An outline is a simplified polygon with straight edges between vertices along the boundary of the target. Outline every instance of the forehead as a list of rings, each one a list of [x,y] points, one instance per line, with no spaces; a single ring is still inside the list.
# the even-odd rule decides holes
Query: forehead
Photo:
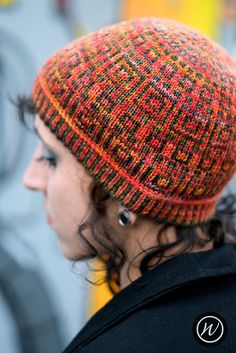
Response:
[[[68,148],[65,147],[62,142],[58,140],[55,136],[39,117],[37,114],[34,121],[34,126],[37,130],[38,134],[47,147],[48,147],[60,157],[60,160],[63,160],[63,165],[73,171],[76,176],[77,176],[79,172],[79,175],[85,174],[86,178],[90,181],[94,180],[93,179],[93,178],[89,173],[75,157]]]
[[[46,134],[44,135],[51,134],[52,134],[50,130],[44,123],[40,118],[38,114],[36,115],[35,116],[34,123],[34,127],[40,132]]]
[[[59,148],[63,148],[64,147],[62,143],[58,140],[50,130],[44,123],[37,114],[35,117],[34,123],[34,127],[37,133],[42,140],[42,141],[47,143],[53,146],[55,146]]]

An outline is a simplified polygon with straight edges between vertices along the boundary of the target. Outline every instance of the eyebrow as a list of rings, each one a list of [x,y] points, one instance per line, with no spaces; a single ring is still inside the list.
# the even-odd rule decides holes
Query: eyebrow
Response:
[[[34,124],[33,126],[33,130],[37,136],[38,136],[41,141],[45,146],[46,147],[54,153],[57,154],[57,153],[52,146],[48,145],[43,139],[39,133],[39,132],[36,126]]]

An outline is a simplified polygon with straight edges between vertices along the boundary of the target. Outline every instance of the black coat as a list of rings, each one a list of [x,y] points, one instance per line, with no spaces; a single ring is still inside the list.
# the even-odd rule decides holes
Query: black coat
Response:
[[[93,316],[89,320],[63,353],[119,353],[123,352],[132,353],[184,353],[188,352],[195,353],[207,352],[218,353],[236,353],[236,245],[226,244],[222,248],[195,253],[186,253],[165,261],[139,278],[116,294],[110,301]]]

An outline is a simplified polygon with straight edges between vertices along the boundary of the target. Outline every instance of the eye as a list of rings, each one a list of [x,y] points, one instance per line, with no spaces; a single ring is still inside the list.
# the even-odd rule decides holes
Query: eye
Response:
[[[36,159],[35,160],[39,162],[42,162],[46,164],[50,167],[56,167],[57,163],[57,159],[55,155],[50,151],[47,148],[43,147],[42,156]]]
[[[39,162],[43,162],[47,164],[51,167],[56,167],[57,163],[56,158],[52,157],[50,157],[42,156],[36,159],[35,160]]]

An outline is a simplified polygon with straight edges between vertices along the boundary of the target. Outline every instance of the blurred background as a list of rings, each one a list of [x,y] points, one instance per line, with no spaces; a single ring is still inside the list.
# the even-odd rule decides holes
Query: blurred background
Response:
[[[43,198],[41,194],[31,192],[23,188],[21,180],[24,171],[33,154],[37,142],[35,136],[23,128],[18,121],[16,110],[10,102],[9,97],[15,97],[20,94],[30,94],[32,83],[38,68],[52,53],[72,40],[90,32],[125,19],[140,16],[156,16],[176,19],[200,30],[224,46],[235,59],[236,57],[236,0],[144,0],[61,0],[0,0],[0,353],[17,353],[60,352],[78,332],[91,315],[104,305],[112,297],[105,285],[94,287],[84,280],[84,276],[96,281],[104,275],[89,273],[86,264],[78,264],[75,271],[58,250],[56,238],[45,221],[43,210]],[[232,191],[235,185],[233,180],[226,189]]]

